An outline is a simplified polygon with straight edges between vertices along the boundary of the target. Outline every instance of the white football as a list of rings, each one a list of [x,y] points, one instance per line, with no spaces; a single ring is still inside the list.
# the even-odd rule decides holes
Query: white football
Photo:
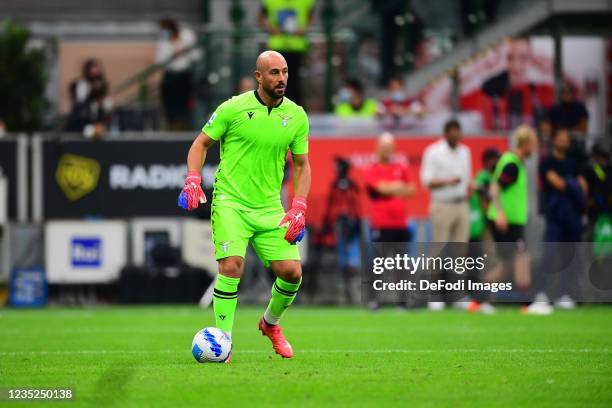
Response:
[[[207,327],[197,332],[194,337],[191,350],[194,357],[198,362],[218,362],[222,363],[227,361],[231,354],[232,350],[232,344],[230,336],[221,329],[214,327]]]

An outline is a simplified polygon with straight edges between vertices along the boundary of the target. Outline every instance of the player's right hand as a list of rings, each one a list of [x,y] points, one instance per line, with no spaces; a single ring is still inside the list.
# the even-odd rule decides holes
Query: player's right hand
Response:
[[[183,188],[178,198],[178,206],[189,211],[190,211],[198,207],[199,203],[206,203],[206,197],[201,186],[201,176],[199,172],[195,171],[189,171],[185,179]]]

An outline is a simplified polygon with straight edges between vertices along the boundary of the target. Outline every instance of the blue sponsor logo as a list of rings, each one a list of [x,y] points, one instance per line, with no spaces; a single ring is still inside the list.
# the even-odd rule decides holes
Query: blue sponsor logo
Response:
[[[102,260],[102,243],[100,238],[73,238],[71,245],[71,262],[73,267],[97,267],[101,266]]]

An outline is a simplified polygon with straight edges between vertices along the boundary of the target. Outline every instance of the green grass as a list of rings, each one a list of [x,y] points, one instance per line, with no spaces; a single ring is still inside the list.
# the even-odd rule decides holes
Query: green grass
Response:
[[[212,312],[190,307],[120,307],[81,309],[13,310],[0,308],[0,387],[73,387],[76,398],[65,406],[218,406],[373,406],[550,406],[612,406],[612,307],[585,307],[572,312],[557,312],[551,316],[522,316],[515,307],[502,309],[496,316],[472,315],[456,311],[433,313],[425,311],[409,312],[388,309],[373,313],[361,309],[292,307],[284,321],[284,330],[296,353],[293,359],[283,360],[274,354],[268,341],[257,332],[257,323],[263,308],[239,308],[234,333],[234,353],[231,364],[197,364],[190,353],[191,338],[199,328],[212,325]],[[31,406],[60,406],[55,403],[37,403]],[[24,406],[13,402],[4,405]]]

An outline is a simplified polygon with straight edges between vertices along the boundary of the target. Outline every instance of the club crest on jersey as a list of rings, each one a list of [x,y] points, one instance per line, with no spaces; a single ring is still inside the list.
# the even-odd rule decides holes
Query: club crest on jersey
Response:
[[[222,251],[226,254],[232,241],[224,241],[226,242],[222,242],[221,245]]]
[[[281,117],[282,122],[282,126],[285,127],[287,126],[288,122],[291,118],[291,117],[286,115],[280,114],[279,115],[280,119]]]

